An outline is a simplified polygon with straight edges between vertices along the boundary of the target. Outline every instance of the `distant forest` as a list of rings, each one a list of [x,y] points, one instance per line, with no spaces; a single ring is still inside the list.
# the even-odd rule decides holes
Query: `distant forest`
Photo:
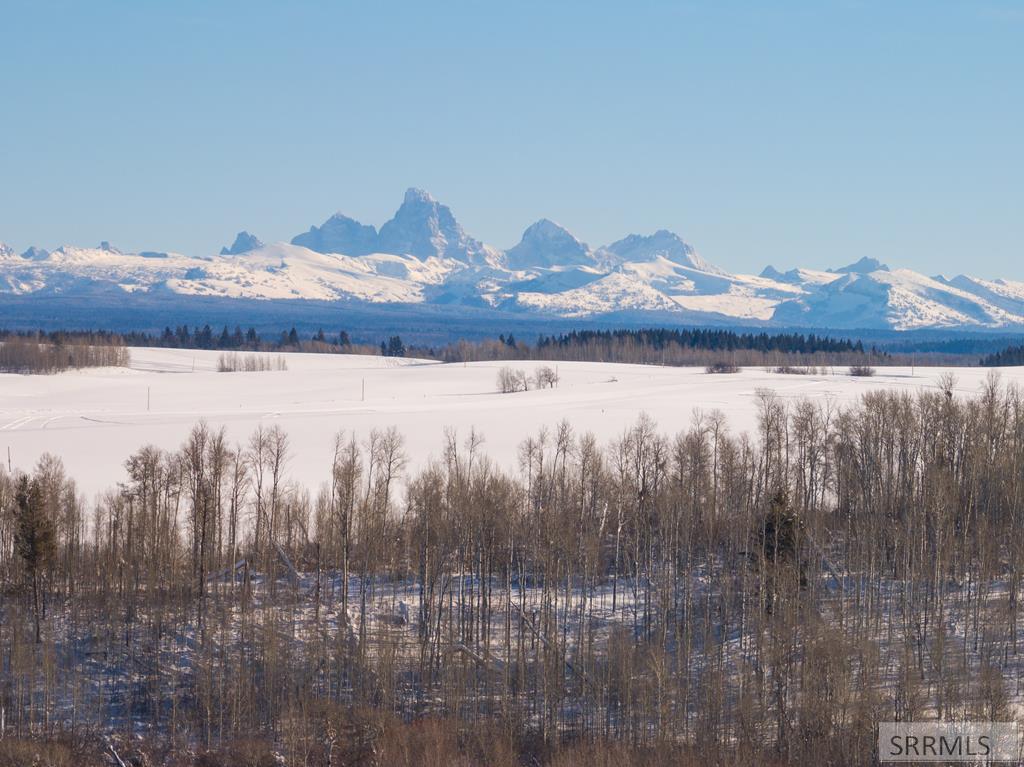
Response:
[[[262,334],[253,327],[225,326],[217,330],[207,323],[202,326],[177,325],[156,333],[141,331],[116,332],[104,330],[17,331],[0,329],[0,341],[18,339],[58,347],[83,349],[88,346],[156,347],[229,351],[257,351],[360,354],[400,357],[411,356],[448,362],[516,360],[584,361],[703,366],[724,362],[734,366],[910,365],[914,364],[977,365],[990,367],[1024,365],[1024,345],[1009,345],[978,358],[979,342],[968,339],[941,342],[923,357],[903,350],[899,345],[866,345],[862,340],[811,333],[738,332],[729,330],[701,328],[681,329],[659,328],[599,330],[581,330],[555,335],[539,335],[532,344],[507,333],[484,341],[461,340],[442,346],[409,345],[397,334],[376,343],[353,340],[345,329],[301,334],[295,328]],[[81,365],[60,363],[52,371]],[[18,370],[18,365],[0,365],[6,370]],[[979,348],[991,348],[991,339]]]
[[[980,360],[980,365],[987,367],[1018,366],[1024,365],[1024,345],[1011,346],[1001,351],[989,354],[984,357]]]
[[[262,335],[254,328],[223,326],[219,332],[209,325],[191,327],[185,324],[155,334],[139,331],[116,333],[105,331],[50,331],[24,332],[0,331],[0,339],[12,337],[33,338],[39,343],[62,344],[85,342],[134,346],[218,350],[287,351],[374,354],[399,357],[409,355],[450,362],[531,359],[623,362],[678,365],[704,365],[724,361],[740,365],[817,364],[855,364],[867,360],[877,363],[892,362],[891,356],[872,348],[867,351],[861,341],[812,334],[786,333],[741,333],[718,329],[625,329],[605,331],[575,331],[565,334],[539,337],[533,345],[503,333],[496,339],[475,342],[461,341],[442,347],[407,346],[397,334],[377,345],[353,343],[347,331],[327,332],[321,329],[309,336],[301,336],[294,327],[276,334]]]

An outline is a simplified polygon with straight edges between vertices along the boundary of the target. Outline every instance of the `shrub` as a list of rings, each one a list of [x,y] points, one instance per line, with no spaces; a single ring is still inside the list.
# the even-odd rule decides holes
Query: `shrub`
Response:
[[[849,369],[849,376],[866,377],[875,376],[876,369],[868,365],[852,365]]]
[[[773,372],[778,374],[793,375],[819,375],[819,368],[812,366],[798,366],[782,365],[774,368]]]
[[[0,767],[26,767],[30,765],[45,765],[55,767],[71,767],[82,762],[77,758],[69,744],[59,741],[50,741],[16,738],[7,738],[0,741]]]
[[[711,374],[730,374],[739,372],[740,368],[730,362],[725,362],[719,361],[711,364],[706,367],[706,373]]]

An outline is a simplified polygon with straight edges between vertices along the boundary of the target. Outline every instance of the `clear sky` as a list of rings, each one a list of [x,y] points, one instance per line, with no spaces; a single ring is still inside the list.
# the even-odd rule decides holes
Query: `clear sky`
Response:
[[[422,186],[448,205],[471,234],[499,247],[511,247],[529,222],[549,216],[594,246],[661,227],[676,230],[709,260],[731,271],[758,271],[765,265],[834,267],[867,255],[917,270],[1024,278],[1024,3],[1012,0],[776,2],[532,2],[288,2],[0,0],[0,239],[17,248],[110,242],[125,249],[157,249],[209,255],[245,228],[267,241],[288,239],[338,210],[378,226],[393,213],[408,186]]]

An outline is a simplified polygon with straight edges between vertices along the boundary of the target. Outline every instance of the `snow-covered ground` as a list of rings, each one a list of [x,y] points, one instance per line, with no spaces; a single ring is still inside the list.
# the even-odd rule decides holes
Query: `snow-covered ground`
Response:
[[[465,436],[472,427],[485,438],[484,451],[503,468],[515,469],[520,441],[566,418],[576,431],[591,431],[604,442],[615,438],[644,411],[654,418],[663,432],[674,433],[688,426],[695,411],[723,410],[733,431],[756,428],[757,390],[768,387],[784,398],[848,404],[872,388],[911,390],[935,386],[941,374],[953,370],[961,395],[975,394],[990,371],[977,368],[881,368],[874,378],[852,378],[842,367],[827,375],[781,375],[761,369],[746,369],[736,375],[709,375],[702,369],[598,363],[558,363],[559,387],[505,395],[496,391],[496,376],[504,362],[457,364],[363,356],[287,354],[288,371],[248,373],[217,373],[217,352],[133,348],[131,369],[93,369],[48,376],[0,375],[0,456],[6,462],[8,449],[14,466],[28,470],[45,451],[58,455],[88,498],[124,479],[124,460],[145,443],[176,449],[199,418],[226,429],[230,441],[244,443],[257,426],[278,424],[290,435],[289,477],[312,489],[328,480],[334,434],[343,429],[364,437],[374,428],[397,427],[405,437],[410,471],[419,468],[432,456],[440,456],[446,426]],[[1003,381],[1024,383],[1024,367],[1002,369]],[[511,366],[530,372],[545,362],[518,362]]]

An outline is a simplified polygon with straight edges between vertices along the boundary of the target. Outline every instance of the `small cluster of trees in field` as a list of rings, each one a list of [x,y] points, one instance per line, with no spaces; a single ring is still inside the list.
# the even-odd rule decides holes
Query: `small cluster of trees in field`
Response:
[[[512,393],[524,391],[528,391],[532,386],[537,389],[554,388],[558,385],[559,376],[556,370],[549,366],[541,366],[536,369],[532,378],[525,370],[513,368],[509,366],[500,367],[497,377],[497,388],[502,393]]]
[[[130,362],[130,352],[117,336],[69,338],[58,336],[53,339],[32,334],[6,334],[0,341],[0,372],[31,374],[50,374],[87,367],[127,366]]]
[[[0,700],[10,749],[34,737],[89,739],[91,733],[144,731],[147,738],[127,741],[124,759],[154,765],[190,750],[223,765],[232,753],[262,754],[292,764],[413,763],[435,748],[450,762],[579,764],[606,752],[621,764],[874,764],[877,721],[931,718],[1005,721],[1021,698],[1024,550],[1024,392],[990,377],[976,397],[958,398],[949,376],[937,390],[868,392],[853,406],[786,400],[758,390],[756,432],[732,433],[722,412],[698,413],[669,434],[645,416],[605,445],[566,422],[523,439],[516,469],[501,468],[486,456],[482,435],[445,433],[438,456],[410,473],[404,440],[397,428],[339,434],[325,460],[324,484],[310,489],[289,481],[288,466],[298,459],[281,428],[261,428],[237,445],[220,429],[197,424],[176,451],[142,446],[125,461],[125,480],[88,505],[56,456],[44,457],[30,473],[0,471]]]
[[[380,352],[381,356],[394,357],[402,357],[406,356],[406,348],[400,337],[396,335],[389,338],[386,342],[381,340],[380,347]]]
[[[217,368],[218,372],[255,372],[284,371],[288,369],[285,357],[281,355],[230,352],[219,354]]]

